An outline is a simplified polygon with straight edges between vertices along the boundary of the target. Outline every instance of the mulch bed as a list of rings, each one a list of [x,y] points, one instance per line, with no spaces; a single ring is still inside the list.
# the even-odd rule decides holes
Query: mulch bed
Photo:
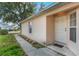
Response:
[[[38,49],[41,48],[43,48],[46,47],[33,40],[28,38],[27,37],[23,35],[18,35],[20,36],[27,41],[34,47]]]

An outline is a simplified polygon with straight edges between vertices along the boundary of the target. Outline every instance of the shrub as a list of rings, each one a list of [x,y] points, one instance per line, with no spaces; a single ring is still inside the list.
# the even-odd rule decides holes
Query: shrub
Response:
[[[0,29],[0,35],[4,35],[8,34],[8,31],[6,29],[2,29],[1,31]]]

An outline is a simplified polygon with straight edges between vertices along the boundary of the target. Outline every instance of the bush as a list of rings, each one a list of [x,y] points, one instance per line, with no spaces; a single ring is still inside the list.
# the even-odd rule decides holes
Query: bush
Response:
[[[8,34],[8,31],[4,29],[3,29],[1,30],[0,31],[0,35],[4,35]]]

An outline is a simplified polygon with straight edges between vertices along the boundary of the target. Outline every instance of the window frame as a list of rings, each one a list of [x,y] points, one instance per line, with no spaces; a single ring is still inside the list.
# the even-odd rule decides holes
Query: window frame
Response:
[[[73,12],[73,13],[70,14],[70,27],[76,27],[76,11]],[[75,25],[71,24],[71,22],[73,23],[72,21],[74,21],[74,20],[71,21],[71,19],[73,19],[74,18],[75,19]],[[75,18],[73,16],[75,14]],[[71,15],[73,18],[71,18]]]
[[[76,43],[76,24],[77,24],[76,20],[77,22],[77,18],[76,11],[72,11],[74,12],[70,13],[70,25],[69,23],[70,28],[70,40],[75,43]],[[72,32],[75,33],[75,37],[74,35],[75,38],[75,39],[71,39],[72,37],[71,36],[71,29],[75,29],[75,32]],[[74,17],[75,20],[75,24],[74,22],[71,26],[71,18],[72,20],[71,16],[74,14],[75,14],[75,19]],[[73,37],[74,34],[72,34]]]

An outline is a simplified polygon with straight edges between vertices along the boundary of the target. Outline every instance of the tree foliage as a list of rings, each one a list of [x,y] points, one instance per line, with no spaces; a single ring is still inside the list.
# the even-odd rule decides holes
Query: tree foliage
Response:
[[[41,2],[40,5],[39,11],[43,10],[45,7],[45,6],[44,2]]]
[[[18,22],[30,16],[33,12],[35,8],[34,9],[35,5],[31,2],[1,2],[0,5],[0,18],[4,19],[3,20],[3,21],[17,23],[18,25]]]

